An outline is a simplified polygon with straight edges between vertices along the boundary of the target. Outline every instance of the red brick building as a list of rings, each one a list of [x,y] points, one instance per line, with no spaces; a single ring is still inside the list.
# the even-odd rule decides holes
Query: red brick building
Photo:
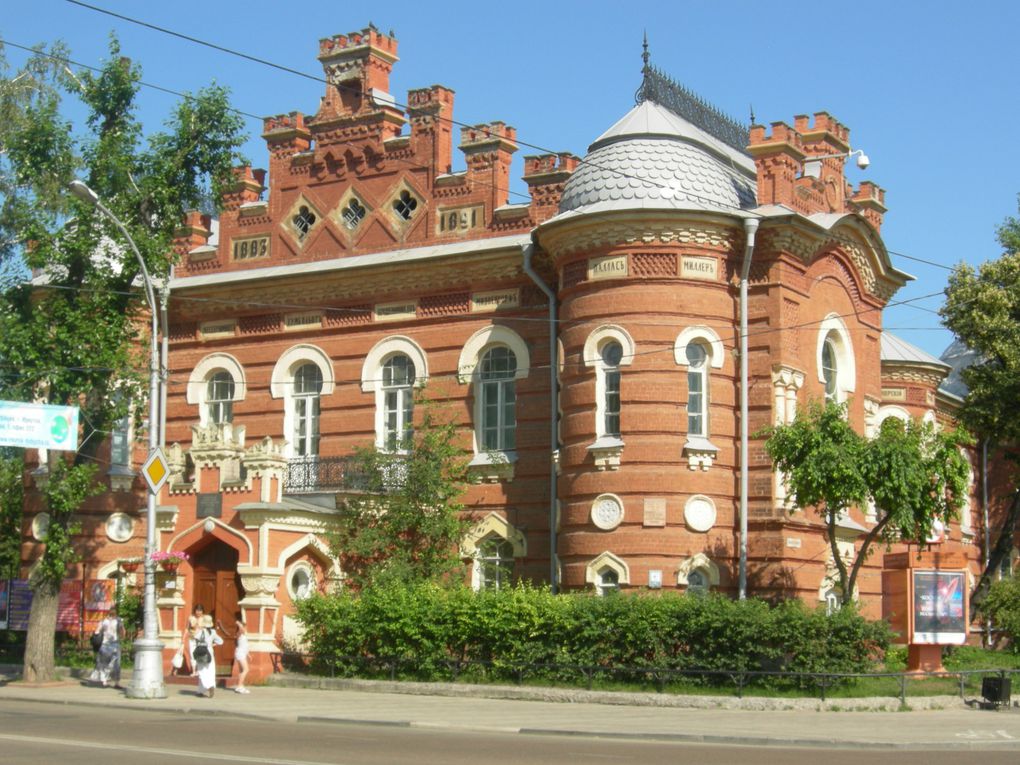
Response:
[[[218,222],[196,213],[187,220],[171,285],[166,440],[172,476],[159,498],[159,549],[188,551],[191,558],[160,592],[161,628],[170,653],[192,604],[199,601],[226,621],[239,610],[248,625],[256,667],[266,672],[271,654],[299,639],[290,616],[296,597],[344,581],[323,537],[348,480],[346,459],[358,445],[390,446],[412,421],[415,388],[456,414],[475,480],[464,500],[475,526],[462,545],[466,577],[478,588],[518,578],[570,588],[737,591],[742,539],[746,541],[748,595],[794,595],[816,603],[832,597],[834,566],[817,514],[791,507],[755,433],[768,424],[786,422],[810,399],[848,400],[851,422],[868,433],[886,416],[951,418],[954,399],[937,392],[949,366],[882,331],[882,308],[910,277],[894,268],[881,238],[884,190],[868,181],[853,189],[842,171],[852,155],[848,129],[825,112],[750,130],[724,117],[647,66],[637,105],[594,141],[583,159],[568,153],[524,157],[528,203],[510,204],[508,190],[517,133],[503,121],[463,128],[453,121],[454,92],[440,85],[410,91],[403,106],[388,89],[398,41],[373,28],[321,40],[318,56],[329,84],[314,116],[295,112],[265,119],[269,171],[242,168]],[[141,555],[145,525],[131,466],[114,457],[110,492],[86,515],[87,533],[100,542],[87,564],[91,575],[109,576],[124,558]],[[859,579],[860,597],[870,615],[880,614],[882,554],[876,553]],[[976,559],[974,507],[947,533],[948,545]],[[857,535],[875,520],[866,508],[846,520],[841,543],[851,556]],[[746,381],[741,373],[741,316],[747,319]],[[747,457],[741,460],[741,406],[746,406]]]

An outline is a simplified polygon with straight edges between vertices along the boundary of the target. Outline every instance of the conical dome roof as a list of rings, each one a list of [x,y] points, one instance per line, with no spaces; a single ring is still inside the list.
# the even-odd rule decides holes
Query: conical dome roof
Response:
[[[560,202],[560,213],[584,213],[628,209],[697,209],[732,213],[754,207],[756,186],[754,163],[748,156],[733,149],[686,120],[653,101],[645,101],[635,107],[593,143],[581,164],[567,182]]]

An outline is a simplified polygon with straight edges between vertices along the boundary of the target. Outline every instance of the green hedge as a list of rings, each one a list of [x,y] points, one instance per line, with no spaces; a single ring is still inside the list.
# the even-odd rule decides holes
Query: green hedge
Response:
[[[717,596],[695,597],[671,593],[599,597],[589,594],[554,595],[528,585],[480,593],[425,584],[368,589],[359,595],[318,595],[299,604],[297,616],[304,628],[305,643],[319,669],[346,675],[370,675],[381,670],[421,680],[449,680],[452,668],[491,680],[519,680],[523,677],[575,681],[581,676],[627,681],[629,676],[647,681],[651,669],[690,671],[688,682],[730,684],[731,678],[696,673],[762,670],[813,673],[872,671],[889,644],[890,632],[883,622],[869,622],[849,608],[831,616],[793,600],[773,607],[759,600],[736,601]],[[761,682],[775,687],[797,681],[772,679]]]

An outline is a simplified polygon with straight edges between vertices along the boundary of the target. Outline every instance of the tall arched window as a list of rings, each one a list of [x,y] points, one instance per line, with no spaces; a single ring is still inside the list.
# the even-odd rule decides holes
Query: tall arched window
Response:
[[[688,394],[687,410],[688,414],[688,436],[708,437],[708,352],[701,342],[691,342],[686,347]]]
[[[496,346],[486,351],[479,366],[479,379],[481,407],[480,449],[492,451],[507,451],[515,449],[516,405],[515,377],[517,369],[516,355],[506,346]]]
[[[620,399],[621,379],[620,364],[623,357],[623,348],[621,344],[613,339],[603,344],[600,349],[600,357],[601,363],[597,371],[601,378],[602,418],[602,427],[599,436],[608,436],[619,437],[621,433],[620,422]]]
[[[206,400],[207,412],[207,422],[214,424],[227,423],[232,422],[232,405],[235,393],[235,383],[230,373],[224,370],[219,370],[208,379]]]
[[[824,339],[821,356],[821,369],[824,386],[825,399],[827,403],[838,403],[838,376],[837,355],[833,340],[831,336]]]
[[[321,371],[315,363],[304,363],[295,371],[293,383],[294,429],[294,453],[301,457],[313,457],[319,454],[319,442],[320,396],[323,386],[323,379]]]
[[[406,448],[412,436],[413,408],[413,388],[415,380],[415,367],[413,362],[406,354],[394,354],[383,364],[382,373],[384,448],[391,452]]]

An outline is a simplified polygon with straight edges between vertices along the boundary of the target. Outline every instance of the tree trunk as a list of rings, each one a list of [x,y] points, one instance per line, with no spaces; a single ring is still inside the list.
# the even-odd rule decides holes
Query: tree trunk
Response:
[[[1012,501],[1001,526],[989,556],[988,564],[981,576],[970,598],[970,605],[973,610],[978,610],[986,596],[991,585],[994,574],[999,568],[1003,560],[1011,554],[1018,519],[1020,519],[1020,491],[1014,493]]]
[[[33,589],[33,598],[30,611],[23,666],[23,681],[31,683],[51,682],[56,679],[54,655],[54,638],[59,599],[59,586],[55,587],[48,583],[42,583]]]

